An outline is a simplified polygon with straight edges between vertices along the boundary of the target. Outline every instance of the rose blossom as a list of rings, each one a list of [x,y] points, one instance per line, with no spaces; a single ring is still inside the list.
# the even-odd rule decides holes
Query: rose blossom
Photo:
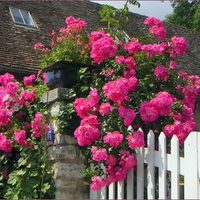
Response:
[[[118,131],[114,131],[112,132],[108,132],[107,135],[104,136],[103,139],[105,143],[109,143],[111,145],[109,146],[115,147],[119,146],[123,139],[123,135]]]
[[[144,146],[145,145],[144,138],[144,133],[141,131],[137,131],[135,132],[134,132],[126,137],[126,138],[128,141],[128,143],[129,147],[134,149],[135,148],[139,148]]]
[[[103,187],[105,186],[105,181],[102,177],[98,176],[95,176],[91,178],[92,183],[93,182],[90,186],[91,190],[99,190]]]
[[[101,160],[106,160],[108,156],[107,153],[106,149],[104,148],[99,148],[98,150],[98,147],[92,146],[91,150],[92,154],[92,159],[98,162],[103,161]]]
[[[113,109],[109,102],[105,102],[107,103],[102,103],[99,108],[99,113],[103,116],[110,113]]]
[[[159,114],[156,108],[149,103],[151,102],[145,102],[147,101],[143,102],[142,102],[140,106],[139,113],[140,111],[140,115],[143,121],[148,122],[152,122],[156,121],[159,115]]]
[[[159,67],[158,65],[154,71],[154,74],[159,80],[162,79],[166,81],[168,79],[169,73],[166,67],[161,65],[159,65]]]
[[[28,144],[27,140],[26,139],[26,134],[25,130],[19,130],[15,132],[14,133],[14,138],[17,143],[22,145],[27,146]]]
[[[25,86],[32,85],[34,80],[36,77],[35,75],[31,75],[29,76],[25,76],[23,79],[24,84]]]

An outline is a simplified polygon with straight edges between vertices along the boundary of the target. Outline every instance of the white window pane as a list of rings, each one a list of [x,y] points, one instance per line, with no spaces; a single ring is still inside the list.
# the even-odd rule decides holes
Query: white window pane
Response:
[[[21,10],[22,15],[24,20],[27,25],[34,26],[33,22],[29,14],[29,12],[25,11],[23,11]]]
[[[12,14],[15,21],[15,22],[20,23],[24,23],[24,22],[18,9],[12,8],[11,7]]]
[[[10,6],[10,11],[12,16],[15,23],[18,23],[23,24],[28,26],[37,27],[32,18],[29,12],[24,10],[22,10],[15,8],[11,8]]]

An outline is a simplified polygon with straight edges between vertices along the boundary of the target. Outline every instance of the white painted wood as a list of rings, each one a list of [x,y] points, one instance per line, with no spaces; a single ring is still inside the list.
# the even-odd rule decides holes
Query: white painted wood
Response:
[[[107,199],[115,199],[115,183],[111,183],[113,184],[110,184],[108,188],[108,192],[109,198]]]
[[[100,193],[101,199],[107,199],[106,193],[107,189],[107,187],[103,187],[102,189],[101,187]],[[102,163],[101,166],[102,170],[103,168],[104,174],[103,178],[105,179],[106,177],[105,173],[106,175],[105,168],[105,167]]]
[[[184,195],[185,199],[200,199],[200,186],[199,182],[200,176],[200,132],[192,132],[188,137],[185,142],[184,147],[184,157],[179,157],[179,143],[177,137],[173,136],[171,143],[171,154],[166,154],[166,138],[162,132],[159,138],[159,151],[154,151],[154,134],[151,130],[147,137],[147,147],[141,148],[136,149],[137,165],[137,186],[134,186],[133,169],[129,170],[127,178],[127,199],[133,199],[134,195],[134,187],[136,187],[137,193],[137,199],[144,199],[144,190],[143,188],[147,186],[148,199],[155,199],[155,166],[159,168],[159,199],[166,199],[166,184],[166,170],[171,171],[171,199],[180,199],[179,188],[179,174],[184,175],[184,179],[185,183],[184,188]],[[109,185],[108,198],[106,195],[106,187],[99,191],[90,191],[90,199],[117,199],[124,199],[124,182],[123,181]],[[144,163],[147,163],[147,171],[145,168],[145,173],[148,173],[144,177]],[[115,195],[116,189],[117,185],[117,192]]]
[[[124,181],[118,181],[117,184],[117,199],[124,199]]]
[[[151,131],[150,130],[147,136],[147,143],[148,151],[146,156],[147,164],[148,162],[147,171],[147,198],[150,199],[155,199],[155,184],[154,161],[154,150],[155,140],[154,133]]]
[[[179,199],[180,196],[179,191],[179,182],[180,166],[179,149],[179,143],[178,138],[174,135],[171,141],[171,158],[173,158],[169,161],[168,159],[168,162],[171,167],[171,198],[174,199]]]
[[[134,168],[133,168],[129,170],[127,176],[127,199],[133,199],[134,195],[134,173],[133,172]]]
[[[100,191],[101,200],[102,199],[107,199],[106,192],[107,188],[105,187],[103,187]]]
[[[200,199],[200,133],[199,132],[195,133],[197,134],[197,145],[198,151],[197,149],[198,155],[198,161],[197,159],[198,167],[198,194]]]
[[[162,131],[159,137],[159,143],[158,141],[159,149],[158,155],[159,161],[159,199],[166,199],[166,193],[167,195],[166,186],[166,177],[167,179],[166,172],[166,166],[167,160],[166,151],[167,153],[166,148],[166,137]]]
[[[90,190],[90,199],[101,199],[101,191],[99,190],[100,191],[96,191]]]
[[[138,148],[136,149],[137,161],[137,199],[144,199],[144,148],[142,147],[143,148]]]
[[[186,169],[185,172],[184,196],[185,199],[198,199],[198,175],[197,171],[198,167],[197,160],[197,133],[196,135],[193,131],[187,138],[187,139],[184,144],[185,168]]]

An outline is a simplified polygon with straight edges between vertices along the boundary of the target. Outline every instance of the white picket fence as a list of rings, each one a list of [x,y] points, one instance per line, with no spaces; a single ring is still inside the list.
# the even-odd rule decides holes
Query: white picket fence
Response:
[[[150,131],[147,137],[147,147],[143,148],[136,149],[137,163],[137,170],[131,169],[128,173],[127,180],[111,184],[109,187],[105,187],[98,191],[90,191],[90,199],[179,199],[184,197],[184,199],[200,199],[200,182],[199,184],[200,176],[200,132],[191,132],[190,134],[184,143],[184,156],[181,157],[179,154],[179,143],[177,137],[173,136],[170,143],[171,148],[171,152],[167,154],[166,141],[165,133],[161,133],[158,140],[158,151],[154,149],[155,143],[155,137],[154,132]],[[179,179],[180,175],[184,176],[184,190],[183,194],[180,194],[181,188]],[[155,173],[156,169],[158,173]],[[158,175],[156,179],[156,174]]]

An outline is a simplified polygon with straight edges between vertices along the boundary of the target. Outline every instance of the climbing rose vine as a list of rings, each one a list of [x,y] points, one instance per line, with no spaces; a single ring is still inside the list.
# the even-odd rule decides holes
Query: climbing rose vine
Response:
[[[184,37],[173,36],[169,42],[165,39],[166,31],[161,20],[149,16],[144,22],[148,27],[152,38],[145,42],[135,38],[125,43],[121,42],[116,42],[111,33],[104,32],[103,30],[91,32],[88,38],[91,50],[90,55],[94,63],[103,66],[98,74],[94,74],[92,88],[87,98],[76,98],[73,104],[76,110],[77,114],[81,119],[80,126],[75,130],[74,134],[80,146],[87,146],[87,154],[91,155],[88,161],[94,165],[94,169],[91,186],[91,190],[98,190],[116,181],[121,181],[125,179],[128,171],[138,163],[133,155],[135,149],[145,146],[145,140],[147,132],[151,129],[156,133],[163,131],[167,137],[177,136],[180,142],[183,143],[189,133],[195,129],[194,113],[195,101],[197,95],[200,90],[200,78],[197,76],[189,75],[185,72],[178,72],[175,57],[183,55],[187,48],[187,44]],[[105,166],[105,171],[101,170],[101,164]]]
[[[189,133],[195,129],[194,113],[196,96],[200,90],[200,78],[194,75],[190,75],[184,71],[179,71],[176,61],[176,57],[183,55],[187,48],[187,43],[184,37],[176,36],[166,39],[166,30],[162,21],[153,17],[146,18],[144,22],[147,31],[147,35],[140,38],[130,38],[126,42],[123,37],[114,29],[105,28],[101,30],[95,30],[87,34],[84,30],[87,23],[81,19],[70,16],[66,18],[66,27],[59,30],[59,32],[52,31],[52,46],[49,50],[41,43],[35,44],[35,49],[44,53],[42,60],[41,65],[45,66],[59,60],[72,61],[95,65],[97,66],[90,75],[91,80],[88,85],[80,85],[80,81],[87,77],[84,73],[80,73],[77,78],[77,84],[75,88],[76,96],[73,105],[80,122],[79,126],[75,128],[74,135],[78,143],[83,149],[88,164],[93,164],[93,168],[88,167],[84,172],[84,176],[91,179],[91,190],[98,190],[116,181],[120,181],[125,180],[128,170],[137,165],[136,157],[134,157],[135,149],[146,145],[146,137],[150,129],[154,131],[156,138],[161,131],[169,138],[176,134],[181,144],[186,139]],[[78,96],[77,89],[84,89],[83,95]],[[101,169],[102,163],[105,168]]]
[[[13,199],[19,199],[28,198],[26,199],[49,197],[53,194],[53,184],[51,184],[51,169],[46,162],[46,156],[45,141],[44,139],[45,135],[49,129],[49,127],[46,121],[47,111],[47,105],[43,104],[40,100],[41,95],[47,90],[47,86],[45,85],[43,80],[35,75],[25,76],[22,82],[18,82],[12,74],[6,73],[4,75],[0,75],[0,130],[0,198]]]

